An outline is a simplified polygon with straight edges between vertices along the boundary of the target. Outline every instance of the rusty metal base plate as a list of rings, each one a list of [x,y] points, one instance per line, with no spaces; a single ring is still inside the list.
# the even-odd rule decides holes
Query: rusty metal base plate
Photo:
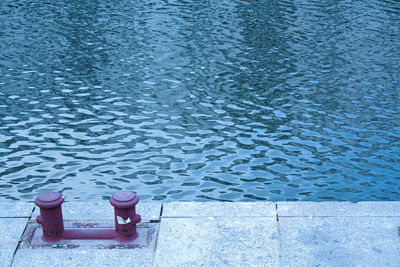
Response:
[[[23,239],[20,245],[20,249],[66,249],[87,248],[110,249],[122,249],[145,248],[154,248],[155,246],[156,239],[158,235],[159,223],[143,223],[137,224],[137,228],[138,236],[135,240],[126,242],[120,242],[115,239],[65,239],[55,242],[47,242],[42,239],[42,230],[41,225],[34,223],[28,223],[28,225],[23,236]],[[87,222],[79,221],[64,221],[64,229],[83,229],[87,228],[96,229],[115,229],[114,223],[106,222],[99,222],[85,221]]]

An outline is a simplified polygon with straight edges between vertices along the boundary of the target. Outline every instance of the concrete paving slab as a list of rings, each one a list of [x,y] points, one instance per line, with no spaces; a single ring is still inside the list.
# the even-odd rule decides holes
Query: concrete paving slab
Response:
[[[145,249],[84,249],[86,250],[78,249],[54,249],[50,250],[32,249],[23,249],[16,252],[12,266],[17,267],[58,266],[78,267],[91,266],[101,267],[106,266],[113,266],[111,267],[120,266],[120,267],[127,266],[152,266],[153,254],[155,253],[151,250]]]
[[[282,266],[390,266],[400,266],[400,237],[397,229],[400,225],[400,217],[286,217],[279,218],[279,224],[281,240],[281,260]]]
[[[157,266],[279,266],[278,249],[278,242],[277,222],[275,217],[262,217],[258,218],[250,217],[231,218],[223,217],[215,218],[163,218],[161,223],[154,265]]]
[[[1,246],[0,244],[0,267],[9,267],[11,264],[15,250],[16,250],[16,246]]]
[[[0,267],[6,266],[10,266],[13,258],[14,253],[16,249],[24,231],[28,218],[0,218]]]
[[[400,216],[400,202],[391,201],[387,201],[383,202],[360,202],[356,203],[346,202],[277,202],[277,211],[279,217],[286,216],[357,216]]]
[[[87,202],[65,202],[62,204],[63,218],[65,220],[74,220],[87,221],[91,220],[106,221],[114,221],[114,207],[107,201],[99,203]],[[139,202],[136,207],[136,212],[142,216],[142,222],[158,221],[160,219],[161,207],[161,202]],[[35,220],[38,215],[40,215],[40,209],[36,206],[31,220]]]
[[[15,218],[16,217],[29,217],[32,213],[34,207],[34,203],[19,201],[12,201],[14,202],[8,201],[1,201],[0,204],[0,218],[11,217]]]
[[[245,216],[254,217],[263,217],[272,216],[276,217],[276,207],[274,203],[270,202],[167,202],[163,204],[162,217],[210,217],[210,216],[217,217],[241,217]]]
[[[24,231],[28,218],[0,218],[0,244],[1,246],[6,245],[17,245]]]

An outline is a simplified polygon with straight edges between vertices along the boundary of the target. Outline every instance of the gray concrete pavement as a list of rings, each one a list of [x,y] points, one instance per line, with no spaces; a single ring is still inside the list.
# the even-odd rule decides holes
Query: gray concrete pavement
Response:
[[[24,231],[29,218],[33,210],[34,206],[32,203],[20,202],[0,202],[0,267],[5,267],[11,265],[14,255],[20,240]]]
[[[281,260],[282,266],[400,266],[400,239],[397,232],[397,227],[400,226],[400,217],[354,217],[348,216],[346,217],[282,217],[279,222],[281,241]]]
[[[93,245],[81,246],[74,248],[45,246],[35,246],[29,243],[29,230],[37,227],[34,220],[38,212],[33,203],[15,202],[0,202],[0,267],[7,266],[162,266],[394,266],[400,266],[400,202],[362,202],[358,203],[338,202],[241,202],[237,203],[219,202],[139,202],[137,210],[144,220],[138,226],[140,233],[147,234],[147,239],[140,247],[130,248],[105,248]],[[113,222],[113,210],[107,201],[100,203],[67,202],[63,204],[64,221],[69,222]]]

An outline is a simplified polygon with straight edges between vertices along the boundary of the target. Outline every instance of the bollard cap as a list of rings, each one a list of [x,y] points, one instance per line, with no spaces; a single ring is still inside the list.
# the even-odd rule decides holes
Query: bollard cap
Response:
[[[35,204],[41,208],[49,209],[54,208],[59,206],[63,203],[64,199],[61,193],[55,192],[45,192],[41,194],[35,199]]]
[[[139,197],[134,193],[129,191],[121,191],[116,193],[111,197],[110,201],[111,205],[117,208],[124,209],[130,208],[135,206],[138,202],[139,201]]]

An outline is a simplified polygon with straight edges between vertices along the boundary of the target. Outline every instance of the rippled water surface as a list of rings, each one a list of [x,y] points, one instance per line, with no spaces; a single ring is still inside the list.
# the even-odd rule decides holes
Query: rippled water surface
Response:
[[[349,1],[199,1],[124,0],[120,1],[0,1],[0,198],[32,200],[40,191],[53,190],[62,192],[68,200],[102,200],[121,189],[136,191],[144,200],[225,200],[230,201],[263,200],[345,200],[350,201],[373,200],[400,200],[400,2],[395,0]]]

